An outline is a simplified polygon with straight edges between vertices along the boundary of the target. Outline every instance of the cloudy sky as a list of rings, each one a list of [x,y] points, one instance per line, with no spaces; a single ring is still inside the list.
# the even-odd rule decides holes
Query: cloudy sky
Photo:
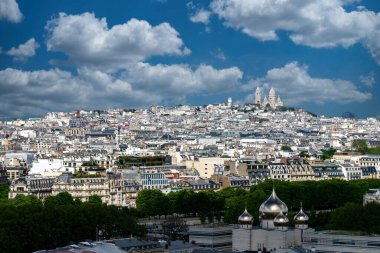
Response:
[[[71,111],[77,108],[94,109],[140,107],[183,104],[200,105],[223,102],[230,96],[238,103],[252,102],[252,95],[258,85],[267,91],[273,86],[286,105],[305,108],[318,114],[338,116],[347,111],[353,112],[359,117],[380,116],[380,0],[216,0],[212,1],[146,0],[133,1],[119,0],[108,1],[104,0],[0,0],[0,121],[4,118],[41,116],[48,111]]]

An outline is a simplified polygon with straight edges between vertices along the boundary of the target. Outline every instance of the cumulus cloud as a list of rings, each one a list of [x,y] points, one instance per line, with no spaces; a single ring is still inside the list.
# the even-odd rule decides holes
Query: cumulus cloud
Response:
[[[211,12],[203,9],[202,7],[201,9],[197,10],[194,14],[190,16],[190,20],[195,23],[202,23],[206,25],[209,23],[209,17],[210,19]]]
[[[67,55],[72,63],[81,66],[109,68],[122,68],[132,63],[143,61],[151,56],[166,55],[186,55],[191,52],[184,44],[177,31],[167,23],[162,23],[156,26],[150,25],[147,21],[134,19],[129,20],[127,23],[116,25],[109,29],[105,18],[99,19],[92,13],[84,13],[80,15],[68,15],[64,13],[60,13],[57,17],[48,22],[46,27],[48,31],[47,46],[48,50],[62,52]]]
[[[0,115],[14,116],[39,115],[48,111],[55,111],[72,110],[76,108],[103,108],[131,106],[136,107],[147,106],[160,103],[166,100],[185,100],[187,95],[192,94],[224,91],[238,85],[243,73],[236,67],[219,70],[207,65],[200,65],[194,70],[184,65],[152,65],[139,63],[132,69],[122,74],[112,74],[86,67],[79,68],[76,74],[58,69],[31,71],[26,71],[10,68],[0,71]]]
[[[78,75],[74,75],[69,72],[57,69],[33,71],[26,71],[8,68],[0,71],[0,87],[2,91],[0,98],[0,114],[10,116],[40,115],[48,111],[57,111],[72,110],[76,108],[94,108],[121,107],[127,103],[130,105],[140,106],[144,103],[151,103],[159,101],[156,95],[133,90],[131,85],[126,81],[110,76],[109,74],[94,70],[81,69],[78,73]]]
[[[371,72],[366,75],[361,75],[360,77],[360,81],[365,85],[369,87],[372,87],[376,82],[375,77],[373,72]]]
[[[380,66],[380,13],[378,13],[376,19],[377,17],[377,24],[376,29],[367,36],[364,38],[363,42],[365,46],[366,47],[367,47],[370,52],[372,56],[377,62]]]
[[[238,85],[243,73],[237,67],[233,67],[219,70],[207,65],[200,65],[194,71],[188,65],[152,65],[144,63],[141,63],[136,65],[127,72],[125,76],[126,79],[140,89],[149,90],[154,90],[162,96],[176,97],[177,96],[198,93],[212,93],[230,90]]]
[[[0,3],[0,20],[6,20],[13,23],[18,23],[22,21],[23,16],[16,1],[17,0],[1,0]]]
[[[380,65],[380,21],[379,14],[367,10],[363,8],[359,8],[353,11],[349,12],[344,9],[345,5],[351,4],[355,1],[329,0],[310,0],[306,1],[294,0],[269,0],[265,1],[257,0],[214,0],[210,5],[212,11],[217,14],[219,18],[223,20],[226,26],[239,30],[248,35],[263,41],[274,40],[278,39],[277,31],[287,31],[291,40],[297,44],[318,48],[325,48],[339,46],[348,47],[358,42],[363,42]]]
[[[19,61],[23,61],[35,55],[35,52],[39,45],[33,37],[23,44],[20,44],[17,48],[13,47],[5,53],[8,55],[12,56],[14,60]]]
[[[359,91],[353,83],[349,81],[338,79],[332,79],[314,78],[309,75],[307,66],[303,66],[296,62],[291,62],[280,68],[275,68],[268,71],[265,77],[255,79],[249,84],[244,86],[244,90],[254,90],[254,87],[261,86],[268,91],[272,86],[284,101],[285,105],[299,105],[303,103],[308,103],[323,104],[329,102],[333,102],[341,104],[345,104],[353,102],[364,102],[371,99],[372,95],[369,93]],[[246,101],[250,103],[249,98],[253,97],[247,97]]]

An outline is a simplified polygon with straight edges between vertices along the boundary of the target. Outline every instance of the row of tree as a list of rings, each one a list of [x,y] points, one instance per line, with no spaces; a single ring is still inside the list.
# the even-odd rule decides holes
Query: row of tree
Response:
[[[220,212],[224,210],[224,200],[218,192],[210,191],[197,192],[184,190],[176,192],[172,192],[167,195],[163,194],[160,190],[141,190],[136,201],[137,209],[141,216],[158,216],[172,214],[196,215],[200,213]]]
[[[255,218],[255,223],[258,224],[259,211],[259,207],[271,194],[273,187],[275,187],[277,195],[286,203],[290,211],[289,214],[290,217],[299,211],[301,201],[305,210],[306,208],[312,216],[311,222],[315,227],[324,227],[329,222],[329,215],[331,211],[344,205],[351,202],[358,205],[362,205],[364,195],[369,188],[380,188],[380,180],[361,180],[353,181],[333,180],[311,181],[294,182],[276,181],[268,180],[260,184],[251,187],[250,191],[228,188],[217,192],[209,191],[198,192],[188,191],[173,192],[166,195],[158,190],[145,190],[141,191],[136,201],[137,207],[137,212],[140,217],[155,216],[159,216],[171,214],[198,215],[203,219],[207,217],[210,221],[214,217],[218,219],[223,216],[225,223],[236,223],[239,215],[243,212],[245,207]],[[320,211],[325,211],[329,214],[326,214]]]
[[[330,229],[340,230],[359,231],[364,232],[370,234],[380,234],[380,205],[376,203],[370,203],[363,206],[359,204],[353,203],[348,203],[342,207],[338,208],[331,213],[328,222],[325,226],[325,228]]]
[[[380,154],[380,146],[374,147],[369,148],[365,140],[357,139],[352,142],[352,149],[353,149],[361,153],[362,154]]]
[[[96,196],[91,197],[89,202],[83,202],[73,199],[69,193],[61,193],[56,196],[48,197],[44,203],[34,196],[28,196],[18,195],[16,198],[0,204],[0,252],[32,252],[37,250],[54,248],[86,240],[95,240],[97,236],[97,232],[101,230],[103,238],[122,236],[126,237],[132,234],[138,234],[144,231],[137,223],[135,218],[123,210],[119,209],[114,206],[108,206],[101,204],[100,198]]]

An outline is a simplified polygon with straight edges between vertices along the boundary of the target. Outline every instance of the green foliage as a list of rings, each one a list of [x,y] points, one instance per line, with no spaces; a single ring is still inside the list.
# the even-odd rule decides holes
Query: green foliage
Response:
[[[199,217],[200,217],[201,224],[205,224],[206,222],[207,215],[203,212],[201,212]]]
[[[224,198],[219,193],[212,191],[203,191],[196,193],[196,192],[184,190],[176,192],[172,192],[165,196],[160,190],[144,190],[140,192],[136,201],[137,210],[145,216],[151,216],[172,214],[174,213],[187,215],[191,214],[194,216],[201,213],[205,213],[206,217],[212,214],[212,216],[217,215],[221,216],[220,212],[225,208]]]
[[[368,148],[367,144],[365,140],[364,140],[357,139],[352,142],[352,148],[357,151],[361,153],[361,154],[365,154],[368,150]]]
[[[291,152],[294,150],[290,149],[292,148],[286,145],[283,145],[281,148],[282,151],[287,151]]]
[[[140,191],[138,197],[136,201],[137,210],[141,212],[143,215],[148,216],[154,216],[159,215],[157,216],[165,215],[169,214],[170,208],[170,202],[168,197],[159,190],[149,190],[145,189],[145,190]]]
[[[0,204],[0,252],[31,252],[43,249],[50,249],[69,244],[71,242],[77,243],[84,240],[96,240],[96,228],[100,227],[106,230],[108,238],[118,236],[128,236],[132,233],[134,234],[144,232],[142,228],[138,226],[135,219],[124,211],[113,206],[95,205],[87,202],[83,203],[77,201],[73,201],[71,196],[65,192],[49,199],[45,205],[34,196],[25,196],[19,195],[6,204]]]
[[[74,201],[71,195],[67,192],[62,192],[54,196],[50,196],[46,198],[44,202],[45,206],[52,206],[69,205],[73,205],[74,203]]]
[[[282,107],[278,107],[276,110],[284,112],[287,111],[294,111],[297,109],[293,107],[280,106]]]
[[[380,153],[380,146],[376,146],[378,147],[368,148],[368,149],[366,153],[368,154],[372,154],[379,155]]]
[[[32,195],[27,196],[23,195],[17,195],[15,198],[10,200],[11,204],[17,207],[21,206],[30,205],[35,205],[42,206],[42,202],[36,196]]]
[[[324,160],[331,159],[336,152],[338,150],[331,148],[327,149],[323,149],[321,150],[323,154],[321,158]]]
[[[0,204],[3,203],[7,203],[8,201],[9,185],[7,184],[3,185],[0,185]]]
[[[370,203],[364,206],[359,204],[353,203],[348,203],[345,205],[335,210],[331,215],[329,222],[330,223],[326,226],[330,229],[340,229],[352,231],[361,231],[370,234],[380,234],[380,218],[379,214],[380,210],[380,205],[375,203]]]
[[[300,157],[309,158],[310,157],[309,153],[305,151],[301,151],[299,154]]]
[[[296,213],[300,207],[300,202],[303,202],[304,209],[310,211],[310,226],[317,228],[323,228],[329,223],[329,219],[332,210],[341,207],[350,202],[361,205],[363,196],[368,189],[373,188],[380,188],[380,180],[369,179],[365,180],[346,181],[334,179],[332,180],[312,181],[292,182],[268,180],[260,184],[252,186],[250,191],[239,189],[228,188],[215,192],[210,191],[196,192],[184,190],[177,192],[172,192],[167,195],[169,209],[166,214],[179,214],[204,216],[205,220],[209,217],[213,216],[217,219],[222,216],[225,223],[236,223],[239,215],[243,212],[245,207],[254,217],[254,223],[259,224],[259,207],[270,195],[274,184],[278,196],[286,203],[289,208],[289,215]],[[167,203],[166,200],[157,201],[155,198],[165,198],[163,194],[156,190],[144,190],[145,194],[139,195],[137,202],[138,206],[137,211],[144,216],[165,214],[159,212],[161,203]]]
[[[100,196],[96,195],[93,195],[89,197],[88,202],[88,203],[93,204],[101,205],[102,204],[102,200]]]
[[[257,190],[262,190],[267,197],[271,194],[272,188],[274,183],[277,195],[289,206],[290,210],[297,211],[299,208],[301,201],[306,210],[331,210],[343,206],[347,203],[352,202],[359,204],[362,204],[363,196],[369,188],[380,188],[380,180],[372,179],[348,181],[333,179],[332,180],[312,181],[291,182],[267,180],[264,182],[258,185],[251,186],[250,192],[253,192]]]

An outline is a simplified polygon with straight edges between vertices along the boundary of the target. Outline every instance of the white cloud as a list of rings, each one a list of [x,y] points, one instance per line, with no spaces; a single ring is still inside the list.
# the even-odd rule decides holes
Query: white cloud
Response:
[[[377,62],[380,66],[380,13],[377,13],[376,20],[377,18],[377,24],[376,29],[369,34],[368,35],[364,40],[363,42],[364,44],[369,50],[372,56]]]
[[[210,53],[214,56],[214,57],[220,60],[225,61],[227,58],[224,53],[219,47],[218,49]]]
[[[203,9],[202,7],[201,9],[197,10],[191,17],[190,15],[190,20],[195,23],[202,23],[206,25],[209,23],[209,19],[211,14],[211,12]]]
[[[2,92],[0,95],[0,115],[15,116],[39,115],[48,111],[59,111],[72,110],[76,108],[95,108],[122,107],[128,105],[139,106],[154,102],[161,101],[154,94],[133,90],[132,86],[127,81],[116,78],[104,72],[85,69],[81,69],[78,75],[73,75],[69,72],[57,69],[34,71],[25,71],[9,68],[0,71],[0,88]]]
[[[49,111],[55,111],[72,110],[76,108],[98,108],[125,107],[129,106],[138,107],[161,103],[166,100],[185,101],[187,94],[205,94],[213,92],[225,91],[238,85],[243,73],[236,67],[218,70],[206,65],[201,65],[194,70],[185,65],[152,65],[140,63],[127,72],[113,75],[102,71],[84,67],[77,70],[78,74],[74,75],[69,72],[57,69],[33,71],[26,71],[9,68],[0,71],[0,115],[15,116],[37,115]]]
[[[308,103],[323,104],[328,102],[332,102],[341,104],[345,104],[353,102],[364,102],[372,98],[372,94],[359,91],[353,83],[349,81],[338,79],[327,79],[311,77],[308,73],[307,66],[301,66],[296,62],[291,62],[280,68],[275,68],[268,71],[265,77],[256,79],[249,84],[244,86],[245,91],[246,90],[254,91],[254,87],[261,86],[266,90],[269,90],[273,86],[278,94],[279,94],[286,105],[299,105],[303,103]]]
[[[23,44],[20,44],[17,48],[13,47],[5,53],[8,55],[12,56],[14,60],[19,61],[23,61],[30,57],[34,56],[35,54],[36,49],[40,46],[39,45],[33,37]]]
[[[17,0],[1,0],[0,3],[0,20],[6,20],[10,22],[17,23],[21,22],[23,16],[16,1]]]
[[[360,77],[360,81],[367,86],[372,87],[376,82],[375,77],[373,72],[371,72],[366,75],[361,75]]]
[[[287,31],[291,40],[297,44],[318,48],[325,48],[339,46],[348,47],[358,42],[363,42],[369,49],[380,65],[380,28],[380,15],[362,8],[357,8],[356,10],[349,12],[344,9],[345,5],[351,4],[356,1],[328,0],[268,0],[264,1],[260,0],[214,0],[210,5],[213,12],[217,14],[227,27],[231,27],[235,29],[240,30],[248,35],[263,41],[278,39],[277,31]]]
[[[125,76],[126,80],[133,84],[137,87],[158,92],[163,96],[177,96],[189,94],[200,93],[221,92],[232,89],[238,85],[243,73],[236,67],[218,70],[208,65],[200,65],[194,71],[188,65],[163,65],[161,64],[153,66],[145,63],[141,63],[136,65],[127,72]]]
[[[127,23],[116,25],[109,29],[105,18],[97,19],[93,13],[84,13],[80,15],[68,15],[64,13],[60,13],[58,17],[48,22],[47,29],[49,33],[47,41],[47,47],[49,51],[57,51],[65,53],[69,57],[71,62],[81,66],[85,65],[87,66],[107,68],[122,68],[136,62],[142,61],[152,56],[163,55],[186,55],[191,52],[184,44],[177,31],[167,23],[162,23],[156,26],[151,26],[147,21],[134,19],[129,20]]]

